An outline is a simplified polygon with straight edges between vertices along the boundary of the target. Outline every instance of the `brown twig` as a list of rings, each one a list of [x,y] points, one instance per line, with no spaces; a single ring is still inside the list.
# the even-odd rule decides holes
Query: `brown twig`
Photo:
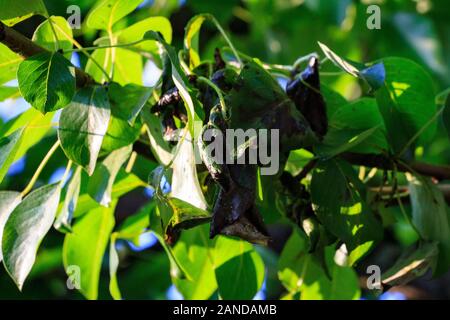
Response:
[[[26,59],[26,58],[42,53],[49,51],[33,42],[29,39],[20,33],[13,29],[7,26],[0,21],[0,42],[5,45],[11,50]],[[91,76],[79,68],[75,68],[76,83],[79,88],[83,87],[90,84],[94,84],[95,82]]]

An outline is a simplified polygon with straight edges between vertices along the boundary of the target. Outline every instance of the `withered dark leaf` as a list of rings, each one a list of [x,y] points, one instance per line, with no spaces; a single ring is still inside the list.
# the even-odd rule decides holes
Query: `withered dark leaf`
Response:
[[[299,77],[289,82],[286,87],[287,94],[294,102],[297,108],[303,115],[309,123],[313,131],[320,137],[322,137],[326,135],[328,127],[328,123],[326,109],[326,104],[320,91],[319,64],[317,57],[313,57],[309,62],[308,67],[301,73]]]

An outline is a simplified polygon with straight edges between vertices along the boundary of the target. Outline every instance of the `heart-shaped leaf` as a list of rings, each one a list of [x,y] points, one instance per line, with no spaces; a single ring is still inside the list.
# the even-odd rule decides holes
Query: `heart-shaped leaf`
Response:
[[[76,83],[74,73],[74,69],[69,61],[64,58],[61,54],[54,52],[45,52],[40,54],[29,57],[20,64],[17,71],[17,75],[20,91],[26,101],[30,103],[33,107],[43,113],[54,111],[62,108],[69,104],[74,96]]]

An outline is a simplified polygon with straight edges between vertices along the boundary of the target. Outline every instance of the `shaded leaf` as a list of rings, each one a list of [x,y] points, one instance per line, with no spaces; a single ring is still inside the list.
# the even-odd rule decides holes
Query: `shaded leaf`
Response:
[[[36,14],[39,14],[44,16],[48,15],[46,8],[42,0],[16,0],[12,2],[9,0],[0,0],[0,8],[2,8],[0,15],[0,20],[7,25],[11,26],[20,22]]]
[[[117,175],[121,167],[127,160],[131,154],[132,150],[132,145],[113,151],[105,160],[98,164],[92,176],[89,180],[88,187],[88,192],[91,196],[94,199],[103,206],[108,207],[112,200],[112,188]]]
[[[77,167],[71,178],[67,185],[63,204],[54,223],[54,227],[58,230],[64,232],[71,232],[72,230],[71,224],[74,213],[76,209],[77,204],[80,190],[81,178],[81,167]]]
[[[72,42],[70,41],[73,36],[71,27],[65,18],[57,16],[51,16],[37,27],[33,35],[32,40],[44,48],[50,51],[56,51],[59,49],[64,51],[72,49]],[[63,55],[68,59],[70,59],[72,54],[71,53],[67,53]]]

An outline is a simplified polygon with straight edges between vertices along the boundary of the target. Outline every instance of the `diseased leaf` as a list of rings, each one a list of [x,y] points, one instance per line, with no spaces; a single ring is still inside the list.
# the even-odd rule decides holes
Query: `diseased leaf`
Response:
[[[245,241],[221,236],[219,236],[216,242],[214,252],[214,265],[220,298],[227,299],[247,300],[252,299],[261,288],[265,276],[264,263],[260,256],[254,249],[252,245]]]
[[[61,145],[67,157],[77,164],[81,166],[91,175],[93,173],[102,142],[107,130],[111,112],[108,97],[103,87],[88,87],[80,90],[75,96],[73,100],[68,107],[61,112],[58,134]]]
[[[20,91],[25,100],[31,104],[36,109],[43,113],[43,114],[63,108],[70,103],[75,93],[75,79],[74,70],[69,61],[65,59],[62,55],[56,52],[47,52],[29,57],[20,64],[17,71],[17,75]]]
[[[6,223],[11,213],[15,209],[22,199],[22,195],[18,192],[12,191],[0,191],[0,263],[3,259],[2,248],[1,244],[3,235],[3,231]]]
[[[0,183],[7,173],[9,168],[14,161],[17,152],[20,146],[21,141],[24,130],[23,128],[19,128],[10,135],[5,137],[0,138]]]
[[[80,190],[81,178],[81,167],[77,167],[72,176],[66,188],[65,196],[63,204],[59,212],[56,220],[53,226],[58,230],[65,232],[71,232],[72,230],[71,224],[74,213],[76,209]]]
[[[21,290],[25,280],[30,272],[35,260],[37,251],[42,240],[52,226],[57,210],[60,194],[60,190],[59,183],[48,185],[38,188],[25,197],[21,203],[14,209],[6,223],[3,234],[2,243],[2,249],[5,268],[20,290]]]
[[[159,42],[166,53],[171,63],[172,79],[179,92],[185,104],[188,116],[188,127],[192,137],[193,136],[196,140],[195,132],[200,132],[200,130],[194,132],[194,122],[203,119],[203,112],[201,108],[200,103],[195,96],[194,90],[189,83],[181,67],[178,57],[174,48],[167,44],[165,40],[157,33],[153,31],[149,31],[144,34],[144,39],[154,40]]]
[[[48,16],[46,8],[42,0],[17,0],[13,1],[7,0],[0,0],[0,7],[2,9],[0,13],[0,20],[8,26],[12,26],[36,14]]]
[[[132,150],[132,146],[127,146],[111,153],[105,160],[98,164],[92,176],[89,180],[88,187],[88,192],[91,196],[94,199],[102,206],[108,207],[112,200],[112,188],[117,175],[121,167],[127,160],[131,154]]]
[[[115,202],[109,208],[99,207],[88,212],[74,224],[72,233],[68,233],[65,238],[63,248],[63,260],[66,271],[69,266],[78,266],[81,273],[80,291],[87,299],[94,300],[98,298],[98,288],[103,257],[115,222],[114,218]]]
[[[112,30],[113,25],[118,21],[130,13],[143,1],[139,0],[102,0],[97,2],[95,6],[91,9],[86,19],[86,23],[89,28],[104,30]]]

